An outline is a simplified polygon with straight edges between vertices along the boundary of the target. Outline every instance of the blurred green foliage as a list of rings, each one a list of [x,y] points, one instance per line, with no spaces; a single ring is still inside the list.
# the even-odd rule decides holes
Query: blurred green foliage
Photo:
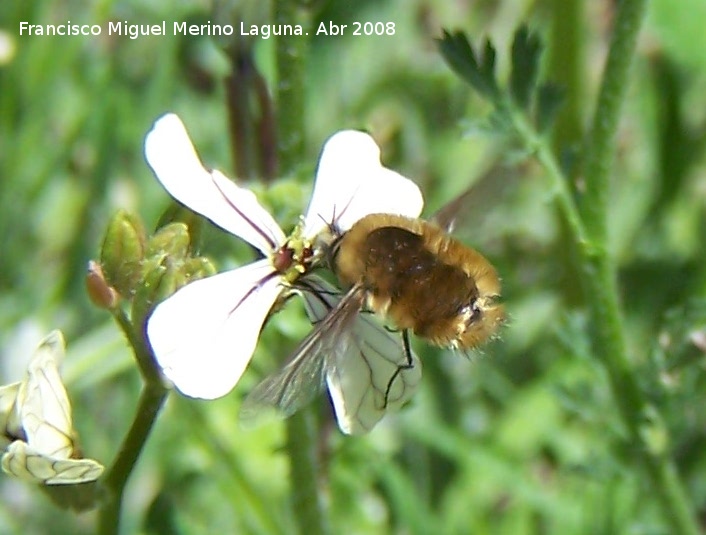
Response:
[[[108,20],[147,24],[176,21],[260,24],[271,22],[268,3],[186,1],[170,4],[129,0],[35,2],[0,2],[0,353],[0,383],[17,380],[38,339],[55,327],[63,330],[69,343],[65,374],[84,451],[108,465],[133,417],[141,381],[127,345],[106,312],[92,307],[83,286],[87,261],[98,257],[103,233],[117,208],[140,214],[150,232],[171,202],[144,162],[141,143],[155,118],[170,110],[181,115],[205,163],[234,176],[244,155],[232,147],[226,99],[234,49],[250,58],[269,88],[275,85],[274,38],[145,37],[107,36]],[[621,428],[604,372],[590,352],[590,337],[567,238],[539,174],[530,170],[508,190],[483,189],[468,207],[471,217],[460,235],[492,260],[502,276],[510,321],[501,338],[471,360],[418,344],[425,370],[421,390],[407,409],[388,418],[366,437],[350,438],[338,433],[325,399],[319,401],[322,473],[318,475],[335,533],[667,533],[653,490],[635,469],[635,453],[620,446]],[[312,36],[306,59],[307,159],[293,176],[278,177],[269,189],[247,174],[284,227],[294,224],[306,201],[319,148],[328,135],[340,128],[366,128],[381,142],[385,163],[418,181],[431,212],[461,192],[496,163],[505,147],[482,120],[489,110],[446,66],[434,42],[444,28],[495,41],[500,76],[508,79],[513,30],[525,22],[545,41],[542,76],[564,82],[568,102],[557,111],[560,126],[572,121],[582,128],[590,116],[607,43],[613,3],[567,0],[580,16],[556,20],[555,0],[480,1],[402,0],[351,2],[312,2],[312,28],[320,22],[395,21],[395,36]],[[688,493],[702,516],[706,510],[706,393],[703,350],[694,334],[706,330],[706,151],[706,33],[701,30],[703,0],[652,1],[619,131],[609,222],[612,252],[618,261],[632,366],[660,417],[643,422],[648,444],[674,455]],[[243,430],[236,420],[241,399],[265,372],[271,371],[308,328],[300,306],[293,303],[268,324],[249,371],[231,396],[210,403],[171,396],[129,483],[123,514],[123,533],[290,533],[293,529],[287,458],[281,451],[284,428],[279,421]],[[0,481],[0,533],[92,533],[95,514],[63,512],[36,490],[4,477]],[[251,260],[253,252],[212,226],[205,226],[200,250],[222,269]],[[59,23],[102,24],[100,37],[20,37],[19,22]],[[581,36],[578,56],[563,57],[557,38],[566,28]],[[577,149],[571,135],[554,141],[568,167]],[[251,95],[246,104],[262,115],[262,102]]]

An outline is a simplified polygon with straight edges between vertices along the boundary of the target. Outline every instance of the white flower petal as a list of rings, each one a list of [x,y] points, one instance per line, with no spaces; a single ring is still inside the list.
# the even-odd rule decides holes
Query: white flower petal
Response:
[[[275,273],[269,260],[264,259],[243,267],[189,283],[156,307],[148,321],[147,333],[157,361],[165,376],[185,395],[198,398],[213,399],[226,395],[236,385],[252,356],[263,324],[274,302],[281,291],[281,278]]]
[[[338,228],[345,231],[351,228],[357,221],[370,214],[377,213],[392,214],[415,218],[421,214],[423,207],[423,198],[421,192],[415,183],[399,174],[386,168],[381,168],[368,176],[372,179],[365,182],[356,192],[348,207],[337,220]]]
[[[284,241],[284,234],[273,218],[258,202],[254,194],[249,190],[240,187],[217,171],[209,172],[203,167],[183,125],[179,117],[173,114],[167,114],[158,120],[145,139],[145,156],[159,181],[174,198],[192,210],[206,217],[222,228],[243,239],[265,253],[270,252]]]
[[[423,198],[416,183],[381,165],[379,148],[371,136],[359,131],[346,130],[334,134],[326,143],[321,154],[318,167],[315,186],[305,220],[305,236],[313,237],[326,228],[327,224],[335,222],[341,231],[347,230],[357,221],[370,213],[387,213],[414,217],[418,217],[423,207]]]
[[[103,473],[104,467],[99,463],[91,459],[67,459],[51,457],[38,451],[22,441],[16,441],[8,446],[6,453],[2,457],[2,468],[5,472],[27,481],[51,485],[64,484],[77,484],[95,481]]]
[[[28,444],[37,452],[57,458],[67,459],[72,455],[74,446],[71,411],[67,393],[59,375],[58,364],[63,360],[65,349],[63,337],[59,331],[53,331],[41,343],[29,364],[27,378],[21,383],[17,398],[20,421]]]
[[[5,418],[3,433],[6,439],[17,439],[4,445],[5,452],[2,458],[3,471],[26,480],[47,484],[73,484],[96,480],[103,471],[103,466],[91,459],[74,459],[74,435],[67,393],[59,375],[58,367],[65,355],[65,345],[62,333],[54,330],[40,344],[29,363],[27,375],[22,382],[0,388],[0,411],[7,413],[8,404],[12,402],[11,411]]]

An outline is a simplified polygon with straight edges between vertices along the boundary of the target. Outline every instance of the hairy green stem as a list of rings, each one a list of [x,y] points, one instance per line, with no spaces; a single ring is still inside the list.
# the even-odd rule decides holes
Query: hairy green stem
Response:
[[[591,307],[595,325],[594,348],[595,354],[601,359],[607,371],[612,393],[618,407],[621,421],[628,434],[631,449],[642,461],[643,467],[650,478],[666,519],[672,526],[674,533],[691,534],[699,533],[690,501],[680,480],[673,460],[666,455],[650,452],[642,437],[641,431],[649,405],[638,386],[627,355],[622,317],[618,300],[618,290],[615,269],[608,257],[598,252],[606,249],[593,246],[594,242],[587,237],[587,233],[567,185],[568,181],[564,175],[548,143],[543,141],[518,114],[513,121],[526,146],[533,148],[536,156],[547,172],[547,176],[552,186],[558,207],[576,241],[584,268],[581,273]]]
[[[583,204],[583,219],[593,250],[585,258],[585,268],[584,272],[596,327],[595,349],[608,368],[614,392],[627,428],[634,438],[638,438],[639,432],[638,426],[644,410],[644,405],[627,355],[622,314],[618,300],[617,277],[616,268],[607,248],[608,237],[607,228],[609,197],[609,176],[614,156],[614,146],[618,122],[622,105],[626,92],[631,61],[635,51],[637,37],[646,7],[646,0],[625,0],[619,4],[616,16],[615,25],[591,130],[585,149],[585,177],[586,189]]]
[[[144,387],[139,400],[134,420],[112,465],[102,480],[102,484],[106,494],[104,502],[98,513],[98,528],[97,532],[101,535],[113,535],[119,532],[120,513],[124,488],[144,446],[161,407],[165,401],[168,391],[163,386],[149,383]]]
[[[597,253],[605,248],[596,248],[589,239],[570,192],[566,186],[568,182],[548,144],[540,142],[540,138],[519,116],[514,122],[526,145],[534,148],[536,157],[543,165],[555,193],[555,200],[577,243],[584,268],[581,273],[591,307],[595,325],[594,352],[602,361],[607,371],[612,393],[618,407],[621,421],[627,431],[632,450],[642,460],[644,468],[650,478],[666,519],[672,526],[674,533],[691,534],[699,533],[689,498],[680,480],[673,460],[666,455],[650,452],[642,437],[641,431],[648,408],[648,403],[638,386],[627,355],[622,317],[618,300],[618,290],[615,269],[607,256]]]
[[[677,473],[673,458],[650,451],[643,442],[641,429],[648,410],[648,402],[639,388],[627,353],[623,320],[618,298],[617,269],[608,251],[608,230],[609,178],[614,156],[616,133],[621,109],[627,90],[630,67],[635,51],[637,38],[646,9],[646,0],[624,0],[618,4],[614,29],[592,124],[585,149],[585,172],[586,190],[582,208],[587,230],[592,242],[597,246],[593,254],[585,257],[585,278],[593,314],[595,329],[594,349],[606,367],[614,396],[625,426],[636,449],[656,489],[666,519],[670,522],[675,533],[699,533],[690,501]]]
[[[630,446],[651,480],[655,494],[674,533],[693,534],[699,533],[692,506],[678,474],[673,459],[663,452],[652,451],[644,441],[641,431],[649,413],[649,403],[637,383],[627,352],[623,319],[618,296],[617,269],[608,251],[607,221],[609,198],[609,175],[614,154],[614,144],[621,105],[625,96],[631,62],[635,49],[637,36],[645,11],[645,0],[624,0],[619,4],[614,30],[591,131],[585,146],[585,169],[586,193],[579,213],[568,185],[568,179],[563,173],[548,143],[537,134],[520,113],[512,113],[515,128],[527,147],[532,149],[546,170],[555,192],[558,205],[579,248],[583,267],[581,274],[593,316],[594,334],[594,352],[602,361],[608,373],[611,388]]]
[[[302,36],[283,36],[277,37],[276,58],[278,77],[277,94],[278,146],[278,156],[281,174],[289,173],[304,157],[305,123],[304,119],[305,71],[304,58],[308,40]],[[309,413],[305,409],[287,420],[287,447],[290,465],[290,480],[294,512],[300,533],[317,535],[327,533],[327,527],[318,490],[318,469],[316,459],[315,429]],[[300,23],[308,31],[307,14],[297,3],[290,0],[274,0],[274,23]]]
[[[623,101],[627,90],[630,67],[636,46],[637,38],[645,14],[647,0],[623,0],[617,4],[614,28],[592,123],[584,151],[584,176],[586,187],[582,210],[589,233],[596,243],[607,244],[607,216],[609,196],[609,177],[614,157],[617,126]]]

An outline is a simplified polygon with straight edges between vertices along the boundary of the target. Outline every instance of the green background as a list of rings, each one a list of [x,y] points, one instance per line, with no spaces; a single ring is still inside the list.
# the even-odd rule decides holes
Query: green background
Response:
[[[0,383],[18,381],[35,345],[50,329],[62,328],[69,345],[64,372],[84,453],[109,465],[133,417],[141,381],[127,345],[108,313],[92,306],[83,287],[87,260],[98,257],[106,222],[119,207],[138,214],[152,230],[170,201],[147,167],[142,152],[143,138],[156,118],[169,110],[181,115],[204,162],[251,185],[287,230],[306,206],[319,149],[328,135],[341,128],[367,128],[381,144],[385,164],[416,180],[426,197],[428,215],[463,191],[507,153],[483,121],[489,108],[447,68],[434,41],[444,28],[465,30],[477,43],[489,36],[497,45],[500,77],[507,75],[512,34],[519,24],[528,23],[544,40],[543,77],[558,81],[566,92],[554,133],[556,150],[570,163],[592,114],[614,14],[612,2],[391,0],[382,2],[321,2],[298,12],[312,23],[395,22],[395,36],[309,36],[305,58],[306,161],[265,186],[253,136],[235,161],[229,139],[226,83],[234,49],[251,58],[270,89],[276,86],[275,39],[184,36],[107,36],[108,20],[147,24],[173,21],[258,24],[272,23],[268,2],[38,1],[0,3]],[[415,346],[425,365],[422,386],[410,405],[362,438],[340,435],[323,398],[317,401],[320,424],[316,439],[323,469],[317,476],[334,533],[668,533],[657,502],[658,491],[641,474],[624,436],[603,368],[590,352],[591,338],[568,241],[539,170],[531,168],[509,190],[481,189],[465,209],[469,216],[459,235],[493,261],[502,277],[509,321],[500,338],[469,359],[419,343]],[[691,342],[692,333],[705,330],[706,97],[706,2],[653,0],[642,32],[618,133],[608,221],[612,254],[616,257],[632,370],[660,417],[645,424],[646,443],[672,454],[694,507],[703,514],[706,499],[704,355]],[[290,533],[295,530],[282,423],[270,422],[244,430],[236,418],[241,399],[266,372],[272,371],[309,328],[299,305],[293,304],[269,322],[248,373],[230,396],[210,403],[171,395],[127,487],[122,519],[124,533]],[[94,512],[77,515],[53,505],[38,488],[0,477],[0,533],[93,533]],[[251,261],[252,251],[218,229],[207,228],[202,251],[222,269]],[[19,22],[59,23],[102,24],[101,37],[19,36]],[[242,109],[256,115],[259,104],[251,94]]]

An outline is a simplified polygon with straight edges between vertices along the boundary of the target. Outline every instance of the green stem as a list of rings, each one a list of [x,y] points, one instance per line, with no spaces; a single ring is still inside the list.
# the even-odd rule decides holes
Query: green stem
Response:
[[[526,119],[523,112],[513,109],[513,105],[509,100],[503,104],[510,115],[515,129],[526,147],[533,152],[538,161],[542,164],[546,171],[551,184],[554,200],[558,205],[560,212],[565,219],[575,240],[586,254],[590,255],[593,249],[570,188],[569,183],[562,170],[560,165],[546,139],[541,136]]]
[[[143,378],[147,384],[151,384],[158,386],[163,384],[155,363],[152,353],[147,347],[145,343],[146,337],[140,336],[136,333],[136,329],[121,308],[116,308],[112,312],[114,318],[123,332],[133,349],[139,369]]]
[[[112,311],[113,316],[131,345],[145,383],[138,404],[134,420],[124,440],[112,465],[102,480],[102,489],[106,495],[98,514],[98,534],[103,535],[118,533],[124,488],[144,446],[168,393],[155,366],[152,354],[145,344],[145,338],[137,335],[134,327],[122,309],[118,308]]]
[[[120,512],[125,485],[144,446],[161,407],[165,401],[168,391],[164,387],[153,384],[147,384],[143,389],[137,407],[135,418],[122,444],[114,462],[102,480],[106,496],[98,515],[98,533],[102,535],[117,534],[119,530]]]
[[[539,137],[519,114],[514,119],[515,126],[526,146],[534,148],[536,158],[543,164],[555,193],[555,199],[578,245],[584,268],[581,272],[592,309],[595,327],[594,350],[602,361],[607,371],[612,393],[618,407],[620,418],[628,433],[631,449],[639,455],[655,489],[666,519],[671,523],[675,533],[694,534],[699,533],[689,498],[678,476],[675,464],[671,458],[651,452],[644,443],[641,433],[641,427],[649,405],[638,386],[627,355],[622,316],[618,300],[617,280],[613,264],[605,253],[606,249],[594,246],[594,242],[588,239],[586,231],[570,192],[567,186],[568,182],[548,144]]]
[[[680,479],[673,459],[659,452],[651,451],[641,435],[641,430],[649,410],[649,403],[638,386],[627,352],[622,314],[618,297],[617,269],[608,251],[607,223],[609,194],[609,174],[614,154],[614,144],[621,105],[625,95],[631,61],[635,51],[636,40],[645,9],[646,0],[624,0],[619,4],[615,27],[592,127],[585,150],[585,169],[586,191],[580,215],[575,205],[568,181],[546,141],[542,139],[515,109],[511,113],[514,125],[526,146],[534,150],[538,159],[543,165],[556,193],[556,201],[579,247],[583,268],[581,274],[592,311],[594,331],[594,352],[602,361],[607,371],[611,389],[624,427],[627,431],[630,448],[638,457],[651,481],[665,518],[671,525],[674,533],[695,534],[699,532],[691,503]]]
[[[596,242],[605,245],[607,241],[607,217],[609,194],[609,177],[614,157],[616,132],[621,109],[628,86],[629,71],[636,46],[637,38],[646,9],[647,0],[623,0],[617,4],[617,9],[614,28],[591,129],[587,139],[584,153],[586,190],[582,210],[589,233]]]
[[[555,193],[555,199],[578,245],[584,268],[581,272],[592,309],[595,327],[594,350],[606,368],[613,397],[618,407],[619,415],[631,443],[630,449],[640,456],[644,468],[651,480],[665,517],[671,523],[674,533],[699,534],[699,529],[694,517],[690,500],[679,478],[675,464],[671,458],[650,451],[643,441],[641,429],[647,411],[648,403],[638,386],[627,355],[622,317],[618,300],[617,280],[613,264],[605,254],[598,254],[605,248],[596,248],[588,238],[575,204],[567,186],[568,182],[550,148],[518,114],[515,118],[515,125],[526,146],[534,148],[536,157],[543,165]]]
[[[617,404],[621,421],[628,432],[631,450],[638,454],[655,490],[666,519],[670,522],[675,533],[698,534],[699,529],[694,517],[690,500],[679,478],[674,461],[667,456],[651,452],[644,442],[640,431],[649,405],[639,388],[627,355],[622,317],[618,300],[617,280],[614,267],[607,256],[597,254],[597,250],[586,237],[586,232],[566,184],[568,183],[548,145],[544,143],[537,144],[538,136],[530,130],[525,130],[523,137],[525,144],[536,149],[536,157],[543,165],[555,191],[556,201],[578,244],[584,268],[581,272],[592,309],[595,327],[594,352],[602,361],[607,371],[613,397]],[[528,125],[522,121],[515,121],[519,132]]]
[[[584,256],[584,276],[591,306],[596,330],[594,343],[596,354],[602,358],[608,370],[613,392],[625,425],[636,444],[640,443],[639,428],[646,404],[636,382],[626,350],[623,320],[618,299],[617,270],[607,248],[608,237],[607,230],[609,192],[609,177],[614,155],[614,145],[619,117],[627,86],[630,67],[634,55],[637,38],[646,7],[646,0],[625,0],[618,5],[614,29],[591,130],[585,149],[585,173],[586,189],[582,208],[587,230],[594,247],[590,254]]]
[[[304,158],[305,123],[304,117],[305,73],[304,59],[308,41],[304,36],[280,36],[277,41],[276,58],[278,77],[277,95],[278,153],[281,174],[290,173]],[[290,479],[294,514],[301,534],[327,534],[327,526],[318,490],[318,468],[316,459],[315,429],[308,410],[304,410],[287,419],[287,447],[290,465]],[[290,0],[274,0],[274,18],[276,24],[300,23],[308,31],[308,15],[297,3]]]

